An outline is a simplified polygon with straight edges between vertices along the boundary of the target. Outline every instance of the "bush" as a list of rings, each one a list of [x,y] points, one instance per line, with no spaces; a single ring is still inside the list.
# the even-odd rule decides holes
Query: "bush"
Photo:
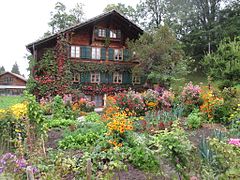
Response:
[[[191,113],[187,118],[187,124],[189,128],[196,129],[200,127],[202,123],[202,113],[200,113],[198,109],[194,109]]]
[[[161,153],[161,156],[168,158],[171,162],[174,167],[175,167],[176,171],[183,175],[185,175],[186,168],[191,166],[190,165],[189,159],[193,147],[186,134],[184,130],[180,128],[177,122],[176,120],[172,126],[171,132],[166,129],[158,134],[155,139],[155,143],[159,149]]]
[[[134,91],[127,91],[129,92],[125,92],[117,94],[115,97],[118,108],[119,107],[123,110],[127,110],[133,112],[135,112],[137,116],[139,116],[144,115],[144,114],[147,109],[144,102],[143,98],[141,94]]]

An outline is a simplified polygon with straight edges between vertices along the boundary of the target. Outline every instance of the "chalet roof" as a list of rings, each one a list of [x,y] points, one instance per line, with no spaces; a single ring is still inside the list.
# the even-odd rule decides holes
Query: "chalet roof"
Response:
[[[6,72],[5,72],[1,74],[0,75],[1,76],[5,74],[10,74],[26,82],[27,82],[27,79],[22,76],[15,73],[13,73],[8,71]]]
[[[119,16],[122,20],[129,24],[135,30],[140,33],[143,33],[143,30],[138,26],[123,15],[117,11],[116,10],[112,10],[112,11],[107,12],[99,15],[86,21],[75,25],[60,31],[54,34],[44,38],[36,41],[25,46],[30,50],[35,46],[37,46],[41,44],[54,39],[57,38],[58,35],[62,33],[75,30],[83,27],[92,23],[96,21],[98,21],[106,17],[111,15],[115,15]]]

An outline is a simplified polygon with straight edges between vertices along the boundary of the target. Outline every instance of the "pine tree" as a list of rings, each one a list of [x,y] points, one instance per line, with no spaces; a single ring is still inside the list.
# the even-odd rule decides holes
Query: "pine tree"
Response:
[[[12,68],[11,72],[17,74],[21,75],[19,69],[19,67],[16,61]]]
[[[1,66],[0,69],[0,74],[4,73],[5,71],[5,70],[4,66]]]

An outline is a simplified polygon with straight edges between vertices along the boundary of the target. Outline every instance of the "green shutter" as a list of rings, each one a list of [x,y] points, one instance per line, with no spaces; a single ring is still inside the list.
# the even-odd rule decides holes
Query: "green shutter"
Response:
[[[102,60],[106,60],[106,48],[101,48],[101,58]]]
[[[110,29],[106,29],[106,37],[110,37]]]
[[[87,47],[85,46],[81,46],[80,49],[80,56],[82,59],[86,59],[87,57]]]
[[[109,48],[108,51],[108,60],[114,60],[114,49],[113,48]]]
[[[80,48],[80,57],[83,59],[91,59],[91,48],[92,47],[82,46]]]
[[[126,71],[124,71],[123,74],[123,84],[131,84],[132,82],[132,78],[130,72]]]
[[[108,73],[108,83],[113,83],[113,73]]]
[[[83,83],[90,82],[90,73],[88,72],[84,72],[82,73],[81,74],[81,78],[80,76],[81,79],[82,84]]]
[[[86,47],[86,57],[87,59],[91,59],[91,47]]]
[[[123,52],[123,61],[128,61],[129,59],[129,50],[128,49],[124,49]]]
[[[108,83],[108,74],[103,72],[101,72],[100,74],[101,78],[100,76],[101,83]]]

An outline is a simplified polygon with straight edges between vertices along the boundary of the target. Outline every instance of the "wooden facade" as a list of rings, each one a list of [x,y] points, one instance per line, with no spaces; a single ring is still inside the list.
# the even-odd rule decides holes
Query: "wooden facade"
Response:
[[[104,105],[102,99],[105,93],[111,93],[111,89],[114,91],[128,87],[134,88],[136,86],[141,86],[144,81],[142,77],[132,74],[131,69],[135,66],[137,62],[132,60],[126,42],[128,40],[137,39],[143,32],[140,28],[131,22],[123,16],[114,10],[113,11],[103,14],[94,18],[46,38],[28,45],[27,46],[37,61],[39,61],[47,49],[56,47],[57,39],[61,33],[66,33],[70,34],[67,40],[67,60],[70,60],[74,64],[82,64],[86,65],[93,64],[98,67],[92,71],[89,70],[83,71],[76,67],[71,70],[73,75],[72,77],[73,87],[77,88],[81,86],[83,92],[93,100],[95,100],[98,106]],[[107,90],[106,91],[98,90],[100,88]],[[104,68],[108,66],[108,69]]]
[[[0,74],[0,95],[21,95],[25,89],[26,88],[26,84],[27,80],[23,77],[17,74],[9,72],[5,72],[5,73]]]

